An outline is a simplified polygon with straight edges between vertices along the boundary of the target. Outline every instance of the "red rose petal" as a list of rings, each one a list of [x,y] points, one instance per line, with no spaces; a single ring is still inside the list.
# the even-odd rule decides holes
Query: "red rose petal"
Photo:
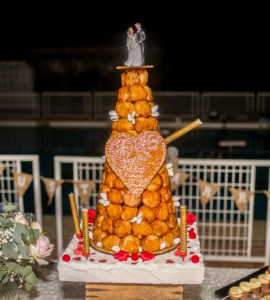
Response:
[[[95,255],[97,253],[91,253],[91,255]]]
[[[133,262],[130,264],[135,265],[137,264],[137,262]]]
[[[62,257],[62,261],[69,262],[70,260],[70,255],[66,254],[65,253]]]
[[[166,263],[170,264],[175,263],[173,260],[169,259],[168,260],[167,258]]]
[[[147,252],[149,251],[145,251],[141,253],[141,257],[143,261],[147,261],[151,260],[155,258],[155,255],[151,253]]]
[[[81,257],[77,257],[73,258],[73,260],[77,261],[81,261]]]
[[[128,257],[129,257],[129,253],[125,251],[122,250],[114,254],[114,258],[120,261],[127,261]]]
[[[77,246],[77,250],[82,251],[83,251],[83,245],[82,244],[78,244]]]
[[[189,238],[191,239],[195,239],[196,237],[196,233],[194,231],[189,233]]]
[[[82,240],[81,242],[78,242],[78,245],[83,245],[83,244]]]
[[[180,250],[176,250],[174,253],[175,256],[180,256]]]
[[[90,259],[91,262],[94,262],[96,260],[94,259]]]
[[[200,259],[199,258],[197,255],[193,255],[191,258],[191,260],[194,264],[198,263]]]
[[[187,225],[192,225],[196,220],[196,216],[192,213],[187,213],[186,216]]]
[[[73,253],[76,255],[81,256],[83,254],[83,250],[74,249]]]
[[[94,222],[95,214],[95,210],[91,209],[88,209],[88,223],[93,223]]]
[[[98,261],[101,263],[106,263],[108,261],[105,259],[101,260]]]
[[[131,256],[131,260],[133,261],[137,261],[138,260],[140,256],[136,253],[133,253]]]

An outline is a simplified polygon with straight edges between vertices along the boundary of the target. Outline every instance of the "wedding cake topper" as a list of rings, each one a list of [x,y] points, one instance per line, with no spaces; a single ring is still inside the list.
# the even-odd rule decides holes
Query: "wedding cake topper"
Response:
[[[142,27],[141,23],[138,22],[134,24],[136,31],[135,33],[133,27],[129,27],[127,31],[127,44],[126,44],[128,52],[128,59],[125,63],[125,66],[130,67],[134,66],[135,67],[144,65],[145,62],[144,57],[144,46],[146,38],[146,36],[145,32]]]

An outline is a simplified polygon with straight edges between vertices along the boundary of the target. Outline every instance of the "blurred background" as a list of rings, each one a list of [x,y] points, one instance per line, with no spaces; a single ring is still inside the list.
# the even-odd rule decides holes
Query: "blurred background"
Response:
[[[109,6],[87,8],[82,4],[60,7],[48,5],[39,7],[7,9],[1,21],[0,74],[0,154],[38,154],[40,158],[40,174],[46,177],[53,177],[53,159],[54,155],[104,156],[104,147],[112,129],[108,115],[116,103],[117,91],[120,87],[120,72],[114,68],[123,64],[127,56],[126,45],[126,29],[140,21],[147,34],[146,49],[146,63],[154,65],[154,69],[149,71],[149,85],[153,91],[155,103],[159,105],[161,134],[166,136],[199,116],[204,123],[203,127],[174,142],[181,158],[231,158],[270,159],[270,139],[269,24],[264,8],[223,6],[203,10],[199,7],[175,7],[164,3],[159,7],[134,2],[126,4],[117,11],[111,11]],[[54,206],[46,206],[47,196],[44,188],[42,194],[44,214],[54,214]],[[254,211],[257,219],[265,219],[265,207],[260,207]],[[33,202],[25,201],[26,210],[32,210]],[[70,214],[69,207],[63,213]]]

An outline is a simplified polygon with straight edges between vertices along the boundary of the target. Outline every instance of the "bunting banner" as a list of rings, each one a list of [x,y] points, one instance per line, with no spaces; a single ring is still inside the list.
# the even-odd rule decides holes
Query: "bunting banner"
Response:
[[[269,201],[270,199],[270,191],[264,190],[263,191],[263,192],[266,196]]]
[[[1,165],[0,166],[0,176],[2,174],[5,169],[5,166]]]
[[[203,207],[204,208],[205,208],[210,199],[217,193],[220,188],[220,187],[214,184],[212,184],[206,181],[200,180],[202,179],[197,179],[197,180],[199,184],[200,193],[201,199],[201,203]]]
[[[246,208],[250,200],[250,199],[254,194],[254,192],[253,191],[243,190],[231,188],[229,188],[229,190],[232,194],[235,201],[237,207],[243,215],[244,213]]]
[[[176,190],[182,183],[188,179],[189,175],[190,174],[187,174],[179,170],[174,170],[174,174],[170,179],[170,180],[172,191]]]
[[[32,181],[33,176],[29,174],[25,173],[16,172],[13,170],[11,170],[12,173],[15,179],[15,183],[17,191],[19,197],[23,197],[24,194],[27,189],[31,183]]]
[[[87,180],[83,181],[73,181],[78,191],[79,196],[82,201],[83,205],[88,206],[89,206],[89,203],[92,191],[94,187],[95,183],[95,181],[93,180]]]
[[[55,194],[56,190],[64,181],[65,180],[59,179],[61,180],[56,180],[53,178],[46,178],[42,176],[40,176],[40,177],[43,182],[45,186],[46,192],[48,196],[49,200],[47,204],[49,207],[52,204],[53,198]]]

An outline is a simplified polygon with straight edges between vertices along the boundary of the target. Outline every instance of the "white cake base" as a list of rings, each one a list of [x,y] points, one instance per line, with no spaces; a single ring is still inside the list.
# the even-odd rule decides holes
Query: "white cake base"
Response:
[[[85,256],[80,256],[82,260],[78,261],[73,259],[79,257],[72,252],[77,248],[78,240],[75,235],[63,254],[68,254],[71,258],[69,262],[64,262],[61,257],[58,264],[59,278],[63,281],[73,281],[95,283],[118,283],[122,284],[126,283],[147,284],[201,284],[204,278],[204,268],[202,256],[200,253],[200,246],[198,236],[193,240],[188,240],[188,252],[184,262],[180,257],[174,255],[175,250],[164,254],[158,255],[152,260],[144,262],[140,258],[137,262],[133,262],[129,257],[127,261],[120,262],[111,255],[102,253],[90,247],[91,254],[86,261]],[[190,259],[194,254],[201,258],[199,262],[195,264]],[[196,233],[196,224],[193,225]],[[174,262],[172,263],[167,263],[168,260]]]

